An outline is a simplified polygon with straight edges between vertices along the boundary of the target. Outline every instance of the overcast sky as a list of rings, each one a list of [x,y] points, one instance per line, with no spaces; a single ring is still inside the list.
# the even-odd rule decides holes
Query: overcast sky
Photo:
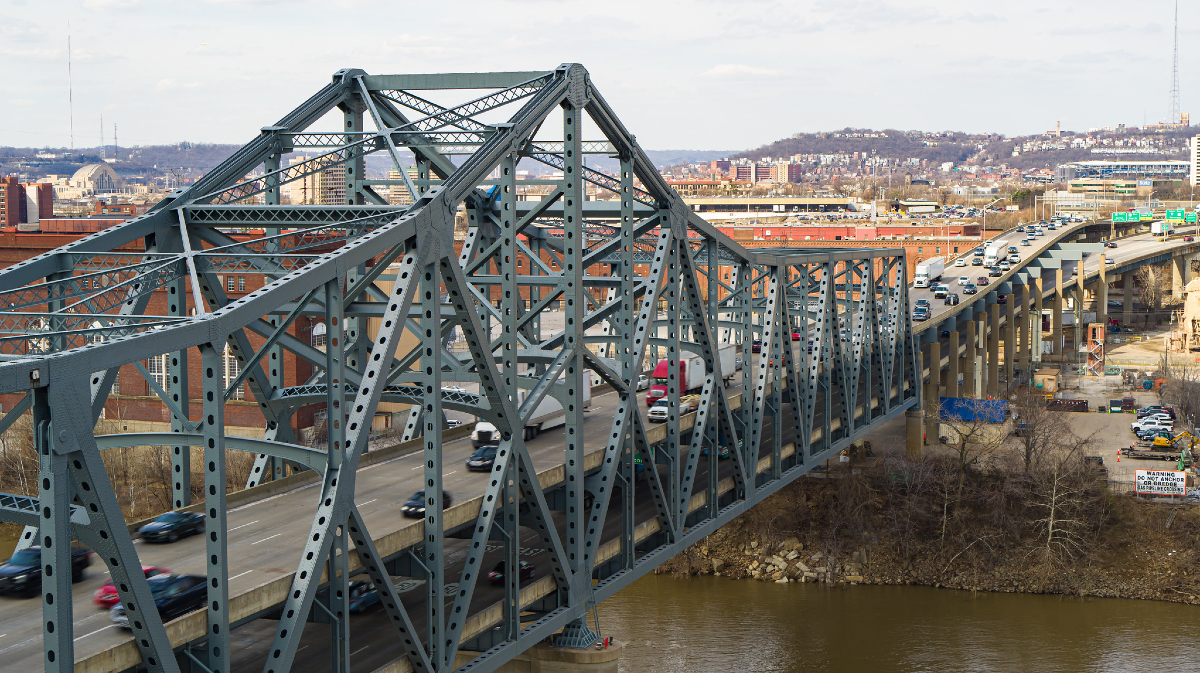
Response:
[[[108,143],[115,121],[122,146],[176,141],[243,143],[314,93],[341,67],[358,67],[374,74],[549,69],[565,61],[588,67],[594,83],[646,149],[737,149],[754,147],[797,132],[858,127],[999,132],[1010,135],[1042,132],[1061,119],[1064,129],[1153,122],[1166,118],[1171,67],[1173,0],[903,0],[843,0],[668,2],[586,1],[294,2],[123,0],[0,0],[0,67],[6,75],[0,101],[0,145],[66,146],[69,141],[67,34],[72,34],[75,145],[98,146],[102,114]],[[1181,109],[1200,114],[1200,3],[1188,0],[1179,9]]]

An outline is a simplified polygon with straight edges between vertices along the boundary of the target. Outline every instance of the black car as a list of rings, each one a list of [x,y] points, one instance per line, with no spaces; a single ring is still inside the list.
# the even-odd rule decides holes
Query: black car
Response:
[[[412,495],[401,507],[401,513],[408,518],[420,518],[424,517],[425,511],[425,494],[424,490],[419,490]],[[443,489],[442,500],[442,508],[446,509],[450,507],[452,500],[451,494]]]
[[[982,266],[984,262],[982,258],[980,257],[976,257],[972,259],[971,264],[973,266]]]
[[[999,277],[1003,275],[1003,270],[998,266],[994,266],[989,271],[989,277]]]
[[[762,344],[761,340],[755,339],[752,343],[752,352],[757,353],[761,352]]]
[[[479,447],[466,461],[466,466],[469,471],[480,471],[485,472],[491,470],[493,466],[499,446],[493,445]]]
[[[997,304],[1006,305],[1008,300],[1007,299],[1007,295],[999,294],[997,297],[996,302]]]
[[[1106,247],[1108,248],[1112,248],[1114,249],[1118,247],[1116,243],[1111,241],[1106,243]]]
[[[956,305],[960,303],[959,295],[955,293],[950,293],[946,295],[944,302],[945,305]]]
[[[488,582],[492,584],[503,584],[505,575],[505,562],[500,560],[487,576]],[[533,578],[535,573],[535,566],[531,563],[524,561],[518,561],[519,571],[519,580],[528,580]]]
[[[192,575],[162,574],[147,579],[155,605],[163,622],[203,608],[207,597],[206,578],[202,576]],[[110,621],[122,629],[130,629],[129,621],[124,604],[119,603],[110,609]]]
[[[174,542],[181,538],[194,534],[203,534],[205,526],[204,517],[201,513],[171,511],[161,515],[149,523],[141,527],[138,532],[142,539],[151,542]]]
[[[1025,232],[1025,227],[1023,226],[1018,226],[1017,228],[1016,226],[1016,231],[1021,233]]]
[[[17,552],[0,566],[0,594],[13,594],[31,596],[40,594],[42,573],[41,560],[41,547],[31,546]],[[83,546],[72,546],[71,552],[72,562],[72,582],[81,582],[85,576],[85,569],[90,565],[92,552]]]
[[[976,284],[968,284],[960,291],[964,294],[976,294],[978,291]]]

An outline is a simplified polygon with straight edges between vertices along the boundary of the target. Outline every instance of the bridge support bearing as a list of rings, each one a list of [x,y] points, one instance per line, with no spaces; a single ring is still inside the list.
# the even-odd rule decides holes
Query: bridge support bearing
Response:
[[[923,456],[923,444],[922,437],[923,433],[922,420],[922,411],[911,409],[905,412],[906,424],[906,454],[909,459],[918,460]]]

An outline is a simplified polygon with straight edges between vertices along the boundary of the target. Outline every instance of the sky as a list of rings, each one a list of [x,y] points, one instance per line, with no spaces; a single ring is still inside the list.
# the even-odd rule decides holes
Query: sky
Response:
[[[1030,134],[1052,129],[1057,120],[1068,130],[1159,121],[1168,116],[1174,0],[903,0],[848,0],[631,2],[624,0],[455,0],[436,2],[189,0],[0,0],[0,68],[7,74],[0,100],[0,145],[65,147],[70,141],[72,107],[76,147],[98,147],[102,115],[108,144],[116,122],[121,146],[190,142],[243,143],[303,102],[343,67],[361,68],[372,74],[552,69],[563,62],[582,63],[599,90],[645,149],[741,150],[797,133],[856,127]],[[1179,5],[1181,109],[1200,115],[1200,34],[1200,4],[1192,0]],[[68,33],[71,41],[72,106],[68,104]]]

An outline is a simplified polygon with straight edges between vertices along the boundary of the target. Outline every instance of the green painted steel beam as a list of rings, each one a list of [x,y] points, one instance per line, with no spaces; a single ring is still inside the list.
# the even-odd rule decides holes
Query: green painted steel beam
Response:
[[[511,72],[408,74],[390,75],[367,75],[362,78],[367,89],[372,91],[391,90],[490,89],[510,88],[531,80],[550,75],[552,71],[515,71]]]

